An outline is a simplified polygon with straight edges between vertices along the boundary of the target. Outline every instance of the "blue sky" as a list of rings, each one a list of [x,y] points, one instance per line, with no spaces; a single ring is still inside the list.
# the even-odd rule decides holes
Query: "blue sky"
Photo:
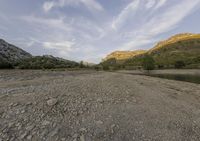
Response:
[[[128,50],[147,49],[152,48],[155,43],[168,37],[175,34],[185,32],[200,33],[200,0],[0,0],[0,37],[11,43],[12,43],[35,55],[50,54],[55,56],[78,61],[82,60],[92,62],[99,62],[105,56],[113,51],[120,50]]]

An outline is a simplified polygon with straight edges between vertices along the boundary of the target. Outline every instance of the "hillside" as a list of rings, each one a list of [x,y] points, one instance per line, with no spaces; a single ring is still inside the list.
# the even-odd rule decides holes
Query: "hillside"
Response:
[[[54,57],[50,55],[46,55],[42,56],[35,56],[31,58],[26,59],[19,63],[17,67],[21,69],[48,69],[65,68],[71,68],[78,67],[79,65],[78,63],[73,61],[62,59],[63,58]]]
[[[105,61],[106,61],[110,59],[123,60],[125,60],[140,54],[142,54],[146,52],[145,50],[137,50],[135,51],[116,51],[108,55],[107,55],[105,59],[102,60]]]
[[[143,57],[147,54],[153,57],[158,68],[173,68],[177,61],[181,61],[185,64],[186,68],[199,68],[200,66],[200,34],[197,34],[186,33],[182,34],[178,34],[169,38],[169,39],[162,41],[157,44],[151,49],[145,52],[136,55],[125,58],[125,59],[121,65],[126,66],[139,67],[142,65]],[[113,66],[113,60],[111,59],[103,62],[102,64],[106,64],[107,66],[111,61]],[[129,56],[125,51],[123,55],[124,56]],[[116,60],[114,65],[119,65]],[[111,55],[114,54],[116,53],[111,53]],[[108,59],[109,57],[110,55],[108,55]]]
[[[158,49],[168,46],[168,45],[183,41],[189,40],[200,39],[200,34],[185,33],[181,33],[183,34],[178,34],[173,36],[166,40],[162,41],[158,43],[157,44],[156,46],[149,50],[149,52],[151,52]]]
[[[5,41],[1,39],[0,40],[0,69],[3,68],[11,68],[30,69],[46,69],[65,68],[71,68],[79,66],[79,63],[78,63],[74,61],[67,60],[49,55],[39,56],[33,56],[29,53],[21,49],[20,48],[8,43]]]
[[[9,67],[10,67],[19,61],[32,57],[33,56],[29,53],[13,45],[8,43],[2,39],[0,39],[0,68]]]

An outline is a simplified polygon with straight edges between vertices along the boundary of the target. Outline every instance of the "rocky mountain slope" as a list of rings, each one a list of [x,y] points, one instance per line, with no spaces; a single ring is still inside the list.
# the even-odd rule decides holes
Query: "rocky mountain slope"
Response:
[[[31,54],[13,45],[8,43],[5,41],[1,39],[0,40],[0,60],[3,61],[10,63],[14,63],[24,59],[31,58],[32,56]]]
[[[21,49],[20,48],[8,43],[5,41],[1,39],[0,40],[0,69],[3,68],[12,68],[31,69],[46,69],[65,68],[71,68],[79,66],[79,63],[72,61],[56,57],[50,55],[38,56],[33,56],[29,53]]]

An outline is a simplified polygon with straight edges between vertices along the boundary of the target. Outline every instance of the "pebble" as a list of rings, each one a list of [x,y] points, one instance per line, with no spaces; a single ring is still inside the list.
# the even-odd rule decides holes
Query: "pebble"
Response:
[[[50,122],[46,120],[45,119],[42,123],[43,126],[46,126],[50,124]]]
[[[25,110],[23,110],[22,109],[21,114],[25,113]]]
[[[57,104],[58,100],[57,102],[57,99],[53,98],[47,101],[47,103],[48,106],[55,106],[53,105]]]
[[[103,124],[103,121],[99,120],[100,121],[96,121],[96,124],[101,125]]]
[[[104,102],[103,99],[99,98],[98,97],[97,102],[102,103]]]
[[[80,136],[80,141],[85,141],[85,136],[83,135]]]
[[[24,139],[27,135],[27,132],[23,133],[20,137],[20,139]]]
[[[27,136],[27,140],[31,140],[32,139],[32,135],[28,135],[30,136]]]

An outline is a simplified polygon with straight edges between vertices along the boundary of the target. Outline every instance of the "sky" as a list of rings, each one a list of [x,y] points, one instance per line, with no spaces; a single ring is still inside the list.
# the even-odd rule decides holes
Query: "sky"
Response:
[[[123,51],[129,50],[148,49],[153,47],[158,41],[163,40],[173,35],[180,33],[200,33],[200,0],[0,0],[0,38],[1,38],[29,52],[34,55],[42,55],[47,54],[71,60],[80,61],[82,60],[95,63],[99,62],[108,54],[114,51],[120,50]]]

